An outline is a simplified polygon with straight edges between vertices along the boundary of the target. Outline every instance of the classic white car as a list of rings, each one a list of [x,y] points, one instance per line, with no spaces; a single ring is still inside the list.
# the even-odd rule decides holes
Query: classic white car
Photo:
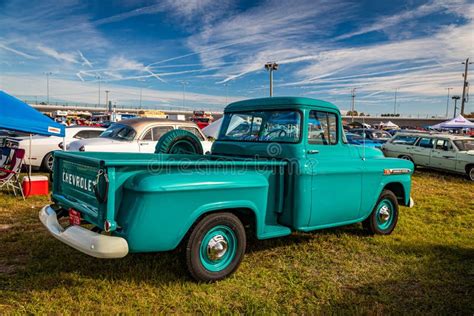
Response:
[[[42,136],[36,135],[32,137],[31,148],[31,167],[39,167],[45,171],[51,171],[53,161],[52,152],[56,150],[61,150],[60,144],[63,142],[63,138],[54,136]],[[75,140],[78,140],[97,137],[105,130],[105,128],[84,126],[72,126],[65,129],[65,140],[67,144]],[[29,144],[30,141],[29,137],[20,137],[19,147],[25,149],[26,156],[25,161],[26,165],[30,164],[29,153]]]
[[[420,133],[400,132],[382,146],[382,150],[385,156],[404,159],[412,161],[417,166],[419,166],[467,175],[470,180],[474,181],[474,139],[465,136],[436,133]]]
[[[198,137],[201,142],[204,153],[209,153],[211,149],[212,144],[197,126],[195,123],[191,122],[170,120],[154,118],[134,118],[117,122],[112,125],[97,138],[88,139],[72,142],[67,147],[68,151],[106,152],[133,152],[154,153],[156,144],[163,134],[174,129],[181,129],[189,131]]]

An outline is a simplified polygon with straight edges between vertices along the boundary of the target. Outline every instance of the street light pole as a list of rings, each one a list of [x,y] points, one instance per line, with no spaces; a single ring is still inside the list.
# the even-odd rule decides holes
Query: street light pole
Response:
[[[465,65],[465,70],[463,76],[463,89],[461,103],[461,115],[464,115],[465,104],[466,100],[466,88],[467,88],[469,84],[467,80],[468,74],[468,65],[473,63],[471,62],[469,62],[469,58],[467,58],[465,62],[461,63]]]
[[[457,102],[460,98],[460,96],[453,96],[452,98],[455,102],[454,109],[454,113],[453,118],[457,117],[456,116],[457,106]]]
[[[278,69],[279,65],[275,62],[267,62],[265,65],[265,69],[270,72],[269,73],[270,86],[269,84],[270,90],[270,97],[274,96],[273,95],[273,71],[279,70]]]
[[[139,108],[143,107],[142,106],[142,87],[140,87],[139,103]]]
[[[100,102],[101,88],[100,83],[101,85],[101,79],[100,75],[97,75],[96,78],[98,81],[98,102],[97,106],[100,107]]]
[[[49,86],[49,76],[52,75],[52,72],[47,72],[45,73],[47,80],[47,103],[48,105],[50,101]]]
[[[452,88],[446,88],[448,92],[447,93],[447,97],[446,112],[446,117],[447,119],[449,114],[448,113],[449,108],[450,90],[454,89]]]
[[[181,83],[183,87],[183,95],[182,106],[184,111],[185,107],[185,96],[186,90],[185,88],[187,84],[188,86],[189,82],[185,81],[181,81]]]
[[[229,104],[228,103],[228,83],[223,84],[225,85],[226,91],[226,98],[225,105]]]
[[[356,89],[357,88],[353,88],[351,91],[352,102],[351,105],[351,122],[354,122],[354,117],[355,105],[355,101],[356,93],[355,95]]]
[[[105,90],[106,96],[106,100],[105,98],[106,102],[106,111],[110,111],[111,110],[109,106],[108,95],[110,91],[109,90]]]
[[[394,115],[396,115],[397,109],[396,110],[397,104],[397,94],[398,88],[395,89],[394,100]]]

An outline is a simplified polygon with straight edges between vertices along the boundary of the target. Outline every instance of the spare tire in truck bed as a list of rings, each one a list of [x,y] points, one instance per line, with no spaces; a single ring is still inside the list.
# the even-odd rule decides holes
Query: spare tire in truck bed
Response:
[[[155,153],[176,154],[196,154],[203,155],[203,150],[201,142],[194,134],[185,130],[177,129],[168,132],[163,135],[159,140],[155,148]]]

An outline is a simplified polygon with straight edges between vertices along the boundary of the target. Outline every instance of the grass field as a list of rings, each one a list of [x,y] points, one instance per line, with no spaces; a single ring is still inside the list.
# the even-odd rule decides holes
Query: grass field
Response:
[[[85,312],[102,313],[197,312],[284,313],[311,314],[315,313],[416,314],[474,314],[474,184],[461,177],[426,171],[417,171],[413,178],[413,195],[416,205],[413,209],[401,208],[398,226],[392,235],[371,237],[366,235],[359,224],[341,228],[308,233],[296,233],[288,237],[250,243],[240,269],[228,279],[212,284],[197,284],[189,278],[178,252],[130,255],[123,259],[107,261],[91,258],[62,244],[47,233],[38,220],[38,210],[48,202],[46,198],[22,200],[0,192],[0,313],[66,313]]]

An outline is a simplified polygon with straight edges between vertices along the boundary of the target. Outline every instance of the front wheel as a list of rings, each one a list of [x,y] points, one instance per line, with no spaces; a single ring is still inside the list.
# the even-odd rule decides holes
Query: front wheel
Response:
[[[375,207],[372,212],[367,219],[363,222],[363,226],[372,234],[388,235],[392,233],[392,232],[396,226],[398,219],[398,202],[397,198],[394,193],[388,190],[384,190],[381,194],[377,202]]]
[[[186,263],[191,276],[198,281],[210,282],[225,278],[234,272],[238,267],[243,258],[246,246],[246,237],[244,228],[240,220],[234,215],[230,213],[216,213],[204,217],[193,229],[188,239],[186,247]]]
[[[469,166],[471,167],[468,167],[466,171],[467,171],[467,175],[470,180],[473,181],[474,181],[474,166]]]

